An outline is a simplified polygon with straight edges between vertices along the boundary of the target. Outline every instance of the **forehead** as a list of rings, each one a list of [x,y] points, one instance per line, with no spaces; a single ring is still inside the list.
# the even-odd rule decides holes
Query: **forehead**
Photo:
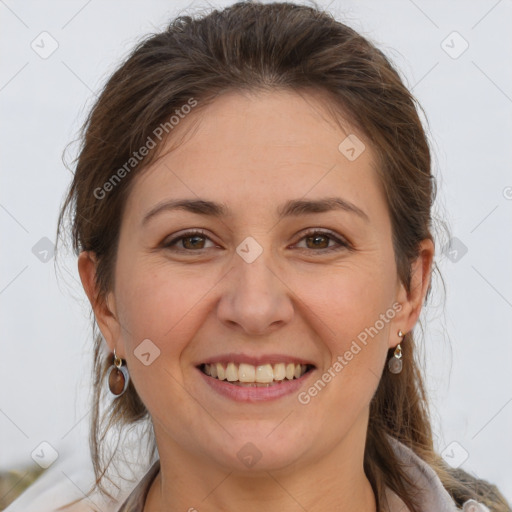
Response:
[[[353,203],[369,202],[374,204],[384,199],[374,168],[373,151],[362,134],[342,118],[334,119],[326,104],[326,97],[314,92],[273,91],[262,93],[232,92],[224,94],[202,108],[183,117],[171,133],[158,159],[135,179],[129,199],[132,208],[127,210],[140,212],[165,199],[176,197],[192,197],[211,198],[248,211],[251,206],[282,203],[284,198],[316,197],[341,194]],[[356,158],[343,152],[355,140]]]

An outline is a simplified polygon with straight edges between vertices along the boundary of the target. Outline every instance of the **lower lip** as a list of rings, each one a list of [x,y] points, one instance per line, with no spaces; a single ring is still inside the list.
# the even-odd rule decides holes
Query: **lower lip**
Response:
[[[206,383],[216,392],[226,397],[239,402],[258,402],[274,400],[293,393],[296,393],[299,389],[315,370],[310,370],[297,379],[289,380],[285,379],[279,383],[266,387],[241,386],[233,384],[225,380],[221,380],[205,375],[198,367],[197,370]]]

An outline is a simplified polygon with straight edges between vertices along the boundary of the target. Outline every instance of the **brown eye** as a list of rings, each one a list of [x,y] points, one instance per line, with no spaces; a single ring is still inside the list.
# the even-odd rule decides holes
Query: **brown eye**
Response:
[[[349,249],[351,248],[349,243],[329,232],[314,230],[307,233],[301,240],[305,240],[306,244],[306,249],[311,249],[316,252],[322,253],[344,249]],[[330,241],[333,241],[335,245],[329,246]]]
[[[318,248],[322,249],[324,248],[328,248],[329,242],[330,237],[324,234],[319,234],[315,235],[306,237],[306,240],[311,242],[312,246],[312,247],[309,248]]]
[[[164,242],[162,247],[170,249],[176,246],[178,247],[174,250],[181,251],[198,251],[209,247],[204,246],[206,240],[210,240],[203,232],[199,231],[192,231],[184,233],[180,236],[173,239],[168,242]],[[177,245],[181,244],[181,246]]]
[[[306,247],[300,249],[311,250],[318,253],[324,253],[344,249],[351,249],[350,244],[346,241],[329,232],[313,230],[305,234],[301,240],[305,240]],[[182,234],[182,235],[162,244],[164,248],[180,252],[198,252],[210,248],[205,246],[208,240],[211,242],[210,238],[201,231],[191,231]],[[333,241],[335,245],[330,245]]]
[[[196,248],[202,249],[204,245],[204,239],[205,237],[197,235],[192,236],[184,237],[181,239],[183,242],[183,246],[187,249],[198,249]]]

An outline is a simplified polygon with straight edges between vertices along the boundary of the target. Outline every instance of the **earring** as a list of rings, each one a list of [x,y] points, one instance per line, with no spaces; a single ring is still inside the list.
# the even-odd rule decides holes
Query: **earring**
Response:
[[[402,352],[400,343],[396,346],[393,357],[388,361],[388,367],[390,372],[394,374],[399,374],[402,370],[403,364],[401,359],[402,357]],[[400,329],[397,334],[403,340],[404,334]]]
[[[126,366],[123,366],[123,360],[116,355],[116,352],[114,348],[114,361],[112,365],[109,369],[107,375],[107,380],[110,393],[116,398],[122,395],[126,390],[128,386],[130,378],[128,371]]]

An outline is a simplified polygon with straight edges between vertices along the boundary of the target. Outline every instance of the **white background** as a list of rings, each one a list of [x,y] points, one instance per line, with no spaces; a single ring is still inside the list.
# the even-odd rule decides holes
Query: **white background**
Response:
[[[438,242],[437,257],[448,291],[444,298],[439,280],[423,320],[425,326],[426,374],[439,453],[455,440],[455,457],[468,453],[463,469],[496,484],[512,502],[512,371],[512,208],[511,137],[512,131],[511,0],[449,1],[332,1],[329,9],[336,17],[372,39],[395,63],[427,113],[439,191],[436,214],[449,222],[451,231],[467,248],[467,253],[455,263],[442,252],[446,239]],[[64,254],[55,275],[54,258],[43,264],[31,249],[44,236],[54,242],[58,210],[72,175],[60,160],[66,144],[73,141],[97,90],[141,36],[164,28],[169,19],[181,12],[192,14],[208,8],[207,2],[131,1],[0,1],[1,74],[0,78],[1,148],[0,230],[1,236],[0,298],[0,470],[34,465],[30,454],[41,441],[48,441],[60,454],[49,472],[87,458],[88,396],[92,341],[90,334],[88,303],[77,279],[76,258]],[[60,46],[48,59],[42,59],[30,46],[42,31],[48,31]],[[455,55],[465,42],[452,31],[458,32],[470,47],[456,59],[447,54],[441,44]],[[66,160],[77,155],[75,145]],[[213,2],[220,7],[232,2]]]

